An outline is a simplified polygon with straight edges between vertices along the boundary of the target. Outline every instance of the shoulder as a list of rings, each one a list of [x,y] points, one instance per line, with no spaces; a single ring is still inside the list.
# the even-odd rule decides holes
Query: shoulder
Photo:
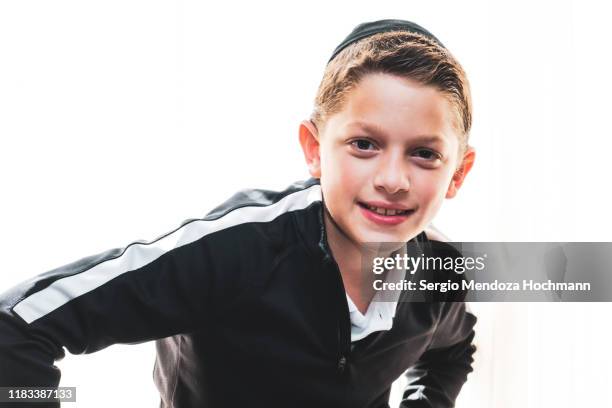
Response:
[[[255,188],[240,190],[216,207],[197,222],[200,236],[206,235],[202,241],[202,247],[217,275],[218,286],[225,293],[236,291],[240,292],[249,287],[258,286],[267,279],[268,275],[281,258],[297,244],[301,238],[296,229],[293,214],[309,207],[314,203],[320,202],[320,187],[316,179],[295,182],[280,191]]]
[[[277,191],[253,188],[240,190],[228,199],[216,207],[205,216],[204,220],[214,220],[229,216],[239,222],[250,222],[265,221],[273,219],[277,216],[290,211],[307,207],[313,202],[321,200],[320,185],[317,179],[309,178],[311,179],[294,182],[283,190]],[[234,212],[238,214],[230,215]]]
[[[424,231],[428,239],[432,241],[433,241],[447,242],[451,240],[431,223]]]
[[[312,203],[318,203],[322,200],[318,179],[311,179],[295,182],[280,191],[253,188],[240,190],[211,211],[197,223],[200,230],[199,235],[208,235],[204,242],[214,254],[228,254],[222,258],[225,262],[229,262],[233,265],[245,262],[252,264],[252,258],[256,254],[257,259],[271,259],[296,242],[299,238],[294,226],[294,214],[311,207]]]
[[[429,259],[428,264],[435,266],[427,271],[428,277],[431,281],[441,283],[451,281],[458,284],[459,290],[449,290],[444,293],[440,293],[436,292],[433,297],[435,300],[450,301],[454,302],[464,300],[467,293],[463,288],[462,282],[465,278],[463,274],[456,271],[454,266],[462,263],[463,254],[460,249],[460,245],[455,244],[445,235],[432,225],[426,228],[424,232],[427,239],[423,244],[424,255]]]

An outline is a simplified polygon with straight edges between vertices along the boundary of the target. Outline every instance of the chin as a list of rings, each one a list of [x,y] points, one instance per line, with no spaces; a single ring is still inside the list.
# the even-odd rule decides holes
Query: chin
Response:
[[[388,233],[384,233],[368,232],[370,233],[365,233],[361,235],[362,240],[361,238],[360,242],[365,243],[381,243],[385,242],[389,243],[396,242],[404,242],[401,235],[397,234]]]
[[[369,253],[374,256],[386,255],[400,250],[404,245],[402,242],[390,241],[370,241],[361,245],[360,250],[361,248],[362,254]]]

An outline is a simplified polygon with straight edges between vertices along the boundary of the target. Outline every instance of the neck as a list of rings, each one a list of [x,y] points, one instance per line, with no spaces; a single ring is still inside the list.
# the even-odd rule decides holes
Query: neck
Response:
[[[325,226],[328,246],[343,275],[355,277],[359,275],[361,260],[361,253],[360,249],[337,225],[326,210],[325,213]]]

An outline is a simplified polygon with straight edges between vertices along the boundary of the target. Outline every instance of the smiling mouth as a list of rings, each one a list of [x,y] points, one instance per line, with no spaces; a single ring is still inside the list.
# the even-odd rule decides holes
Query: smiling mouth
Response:
[[[407,215],[413,212],[415,210],[411,209],[404,210],[398,209],[390,209],[381,207],[377,207],[373,206],[363,203],[359,202],[358,205],[362,206],[361,207],[380,215],[385,216],[402,216]]]

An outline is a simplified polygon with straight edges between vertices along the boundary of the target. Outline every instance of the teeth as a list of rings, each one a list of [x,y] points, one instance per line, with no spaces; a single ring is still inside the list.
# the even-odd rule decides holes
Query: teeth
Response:
[[[402,210],[388,209],[380,208],[372,206],[367,206],[368,209],[381,215],[392,216],[396,215],[400,215],[408,213],[408,210]]]

